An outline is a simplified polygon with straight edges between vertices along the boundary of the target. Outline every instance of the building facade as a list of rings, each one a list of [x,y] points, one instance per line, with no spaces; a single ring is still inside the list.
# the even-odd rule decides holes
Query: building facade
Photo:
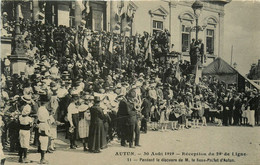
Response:
[[[86,20],[86,27],[91,29],[94,31],[103,31],[123,32],[127,35],[141,34],[145,31],[151,34],[157,31],[161,31],[166,29],[171,33],[170,41],[171,45],[175,45],[171,49],[178,52],[182,52],[183,59],[189,61],[189,55],[190,45],[192,38],[195,38],[195,18],[193,10],[191,7],[194,1],[175,1],[171,0],[135,1],[84,1],[80,0],[74,1],[52,1],[31,0],[22,3],[22,13],[24,18],[29,20],[40,21],[57,25],[62,25],[76,27],[80,24],[82,20]],[[223,55],[224,37],[224,6],[232,0],[222,0],[214,1],[208,0],[206,1],[202,0],[203,6],[202,12],[198,20],[198,23],[204,31],[200,31],[198,36],[204,44],[204,51],[209,59],[206,64],[210,63],[214,58]],[[14,18],[13,10],[2,8],[2,12],[7,12],[10,18]],[[8,7],[12,7],[10,3]]]

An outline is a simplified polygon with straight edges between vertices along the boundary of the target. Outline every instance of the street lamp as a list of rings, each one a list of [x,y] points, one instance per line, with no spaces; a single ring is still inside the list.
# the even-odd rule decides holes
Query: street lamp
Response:
[[[203,3],[201,1],[197,0],[192,4],[192,8],[194,12],[194,14],[196,18],[196,41],[198,41],[198,33],[199,29],[198,24],[198,19],[201,13],[203,7]]]

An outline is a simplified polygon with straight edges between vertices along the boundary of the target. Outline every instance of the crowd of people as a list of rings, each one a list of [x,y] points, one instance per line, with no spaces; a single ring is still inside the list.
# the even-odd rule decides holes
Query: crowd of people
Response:
[[[169,51],[168,40],[170,35],[167,30],[157,33],[152,36],[145,32],[143,36],[139,35],[128,37],[121,34],[106,32],[95,32],[84,28],[84,21],[78,29],[62,26],[57,27],[39,22],[31,23],[24,21],[20,26],[24,41],[24,48],[29,59],[24,70],[18,74],[10,74],[10,63],[7,58],[3,63],[1,79],[1,104],[0,119],[2,131],[1,142],[5,151],[8,145],[11,152],[19,151],[19,162],[28,162],[27,153],[30,145],[36,145],[41,155],[41,163],[46,163],[45,152],[54,152],[57,135],[57,128],[65,128],[66,138],[70,140],[70,148],[75,150],[80,139],[82,143],[84,151],[99,153],[103,149],[107,148],[107,144],[116,137],[121,140],[121,146],[139,147],[140,131],[146,133],[150,130],[156,131],[179,130],[205,126],[209,123],[215,123],[219,126],[224,125],[252,125],[259,124],[259,91],[248,89],[239,93],[235,84],[228,86],[223,81],[219,81],[216,77],[206,76],[200,77],[199,82],[195,81],[196,77],[191,71],[193,67],[188,61],[166,62],[163,66],[156,57]],[[0,148],[1,159],[3,153]]]

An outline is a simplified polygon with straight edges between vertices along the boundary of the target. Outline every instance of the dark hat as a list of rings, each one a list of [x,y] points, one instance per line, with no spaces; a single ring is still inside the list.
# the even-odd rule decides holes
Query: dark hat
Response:
[[[56,87],[56,84],[53,80],[50,84],[50,87]]]
[[[97,103],[99,103],[101,101],[99,96],[95,96],[94,98],[94,102]]]
[[[132,89],[127,93],[127,97],[130,98],[135,98],[136,94],[135,90],[133,89]]]

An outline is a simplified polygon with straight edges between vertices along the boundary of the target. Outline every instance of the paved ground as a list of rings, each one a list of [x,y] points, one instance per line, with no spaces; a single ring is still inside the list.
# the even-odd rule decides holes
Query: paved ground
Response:
[[[70,150],[69,147],[68,141],[60,137],[57,141],[57,151],[52,154],[47,154],[46,157],[51,165],[107,165],[150,164],[194,164],[198,165],[205,164],[227,164],[256,165],[260,163],[260,127],[221,127],[209,126],[196,129],[187,129],[183,130],[162,132],[158,131],[150,131],[146,134],[141,134],[141,147],[133,149],[126,147],[121,147],[116,139],[109,146],[109,147],[98,154],[83,152],[82,147],[75,150]],[[18,164],[18,154],[6,153],[7,159],[6,165],[14,165]],[[34,148],[31,148],[29,155],[29,159],[32,160],[32,164],[39,164],[40,154],[36,153]],[[61,137],[64,135],[60,134],[58,135]]]

